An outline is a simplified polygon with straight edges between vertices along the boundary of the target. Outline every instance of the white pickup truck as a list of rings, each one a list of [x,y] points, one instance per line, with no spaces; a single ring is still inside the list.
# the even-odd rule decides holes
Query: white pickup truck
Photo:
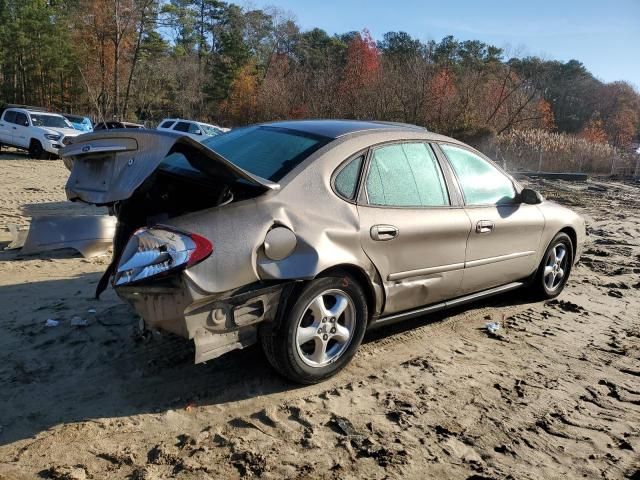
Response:
[[[60,149],[69,143],[72,138],[82,133],[74,128],[62,115],[42,111],[20,108],[6,108],[0,117],[0,144],[28,150],[30,158],[43,159],[49,158],[51,154],[57,156]]]

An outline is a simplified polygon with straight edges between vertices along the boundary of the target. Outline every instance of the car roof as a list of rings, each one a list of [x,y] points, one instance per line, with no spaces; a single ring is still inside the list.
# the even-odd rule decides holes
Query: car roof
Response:
[[[47,115],[52,116],[63,117],[63,115],[54,112],[50,112],[45,110],[41,110],[28,108],[16,107],[7,107],[5,110],[15,111],[16,112],[33,114],[42,115]]]
[[[320,119],[316,120],[305,120],[281,121],[258,124],[262,126],[278,127],[335,139],[342,136],[358,132],[374,130],[390,130],[418,132],[427,132],[426,128],[408,124],[392,122],[355,120],[337,120]]]
[[[196,120],[183,119],[179,118],[165,118],[167,119],[163,119],[160,123],[160,125],[166,122],[170,121],[175,123],[176,122],[194,123],[202,125],[210,126],[215,127],[215,125],[210,124]]]

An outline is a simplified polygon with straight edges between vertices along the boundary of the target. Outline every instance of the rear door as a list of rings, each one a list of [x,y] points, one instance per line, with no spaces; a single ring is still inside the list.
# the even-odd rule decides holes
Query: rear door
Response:
[[[443,170],[430,145],[421,141],[381,145],[371,150],[357,209],[360,217],[362,247],[377,268],[381,276],[386,296],[384,314],[408,310],[456,296],[462,282],[466,243],[470,228],[469,219],[452,189],[451,178],[448,172]]]
[[[11,146],[12,142],[13,130],[15,118],[15,111],[11,110],[5,110],[0,120],[0,142]]]
[[[536,205],[523,204],[518,201],[515,187],[511,179],[491,162],[463,146],[442,143],[440,147],[448,159],[464,197],[465,209],[471,223],[471,232],[468,240],[464,276],[460,293],[466,294],[505,284],[525,278],[536,269],[535,259],[544,226],[544,218]]]
[[[13,135],[12,142],[15,146],[27,148],[29,145],[31,137],[30,133],[30,123],[28,118],[26,114],[22,112],[16,112],[15,123],[13,127]]]

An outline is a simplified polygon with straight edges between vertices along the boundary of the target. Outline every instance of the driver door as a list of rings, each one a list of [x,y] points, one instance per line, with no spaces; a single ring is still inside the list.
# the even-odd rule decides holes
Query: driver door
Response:
[[[515,188],[512,180],[495,166],[492,162],[461,146],[443,143],[439,145],[453,169],[464,198],[465,210],[472,225],[467,244],[464,275],[460,295],[467,294],[521,280],[530,275],[537,268],[536,257],[544,226],[544,217],[537,206],[518,202]]]

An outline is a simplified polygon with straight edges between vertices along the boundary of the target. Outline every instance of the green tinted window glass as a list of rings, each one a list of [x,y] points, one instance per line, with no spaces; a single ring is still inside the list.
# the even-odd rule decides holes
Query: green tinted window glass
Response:
[[[510,203],[515,199],[515,191],[511,180],[490,163],[468,150],[450,145],[440,145],[449,160],[456,174],[465,198],[465,204],[470,205],[492,205]]]
[[[370,204],[376,205],[399,206],[441,206],[449,204],[443,177],[434,155],[429,146],[423,143],[407,143],[390,145],[376,149],[371,160],[370,171],[367,180],[367,191]]]
[[[361,156],[349,162],[338,174],[335,179],[335,187],[337,192],[344,197],[351,200],[355,197],[358,180],[363,158],[362,156]]]

